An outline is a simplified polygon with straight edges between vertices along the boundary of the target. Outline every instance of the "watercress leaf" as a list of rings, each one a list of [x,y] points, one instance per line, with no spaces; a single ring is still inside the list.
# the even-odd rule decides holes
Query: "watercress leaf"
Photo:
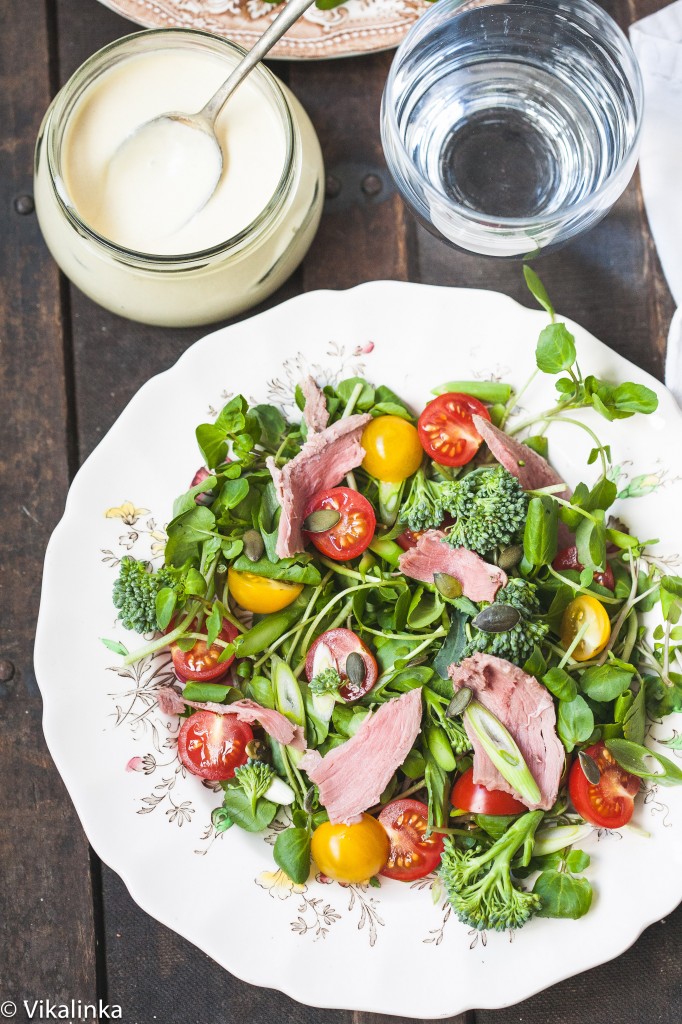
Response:
[[[536,880],[532,891],[542,899],[542,906],[537,915],[538,917],[579,919],[589,911],[592,900],[592,888],[586,878],[578,878],[571,874],[554,870],[548,870],[541,873]]]
[[[560,378],[555,381],[555,389],[562,394],[572,394],[575,390],[576,386],[574,381],[569,377],[564,378]]]
[[[581,687],[584,693],[592,699],[601,702],[610,702],[622,694],[629,688],[632,678],[633,672],[607,663],[600,666],[592,666],[586,669],[581,677]]]
[[[574,679],[566,672],[562,668],[554,667],[549,670],[542,678],[542,682],[551,693],[561,701],[570,703],[577,697],[577,685]]]
[[[524,438],[523,443],[545,459],[548,457],[548,451],[549,447],[548,438],[544,435],[535,435]]]
[[[590,856],[581,850],[575,849],[570,851],[566,859],[566,866],[570,872],[577,874],[585,870],[590,864]]]
[[[536,349],[536,362],[539,369],[546,373],[559,373],[568,369],[575,363],[576,357],[575,339],[564,323],[553,323],[541,330]]]
[[[241,395],[237,395],[226,404],[219,414],[214,425],[227,434],[235,434],[244,430],[246,423],[246,414],[248,410],[248,404],[245,398]]]
[[[557,538],[558,520],[557,503],[548,496],[537,496],[530,499],[524,533],[524,556],[534,567],[550,564],[556,555],[558,544]]]
[[[603,509],[596,509],[592,514],[593,518],[582,517],[575,531],[576,544],[578,553],[578,559],[582,564],[584,568],[596,570],[604,570],[606,555],[606,534]]]
[[[241,539],[233,538],[226,538],[225,540],[218,544],[222,552],[224,558],[228,561],[235,559],[243,551],[243,542]],[[205,552],[208,545],[204,545]]]
[[[629,706],[625,709],[622,720],[623,735],[625,739],[643,745],[646,733],[646,681],[641,681],[639,690]]]
[[[630,414],[638,413],[647,414],[653,413],[658,408],[658,398],[654,391],[643,385],[630,382],[623,382],[615,387],[612,396],[613,405],[619,412]]]
[[[185,563],[197,560],[199,553],[199,544],[212,537],[215,526],[215,516],[206,506],[196,506],[172,520],[167,529],[168,537],[165,552],[166,562],[177,567],[183,567]]]
[[[241,693],[231,686],[226,684],[210,683],[203,683],[191,681],[186,683],[183,689],[183,699],[200,702],[204,702],[208,701],[218,703],[226,702],[226,699],[232,690],[235,694],[235,699],[241,698]]]
[[[530,675],[540,678],[547,671],[547,665],[545,659],[539,646],[536,644],[531,655],[523,666],[523,671]]]
[[[196,427],[196,439],[206,467],[212,468],[221,465],[226,459],[228,447],[225,431],[215,424],[202,424]]]
[[[244,477],[240,477],[232,480],[227,479],[220,490],[219,499],[222,506],[226,509],[233,509],[245,499],[249,491],[249,480]]]
[[[274,563],[265,557],[260,559],[256,562],[251,562],[245,555],[241,555],[235,562],[233,567],[237,571],[247,572],[272,579],[315,586],[319,585],[321,578],[319,571],[311,562],[311,556],[301,555],[291,558],[280,559]]]
[[[114,641],[104,638],[100,638],[101,641],[108,650],[120,655],[125,656],[129,653],[127,648],[119,641]]]
[[[535,271],[528,265],[523,266],[524,279],[529,290],[539,304],[543,307],[553,320],[555,316],[555,311],[544,285]]]
[[[426,764],[424,757],[416,748],[412,748],[406,759],[401,767],[401,771],[409,778],[413,780],[423,778]]]
[[[156,596],[155,603],[155,610],[158,627],[162,631],[166,629],[170,622],[176,607],[177,601],[177,592],[172,588],[167,587],[160,589]]]
[[[279,833],[274,844],[273,853],[274,859],[277,864],[295,884],[304,884],[309,876],[311,864],[310,855],[310,835],[307,828],[296,827],[298,828],[289,828]]]
[[[230,828],[234,823],[227,812],[223,807],[216,807],[211,814],[211,821],[216,834],[220,834]]]
[[[477,814],[475,817],[476,824],[494,840],[500,839],[508,829],[518,816]]]
[[[202,574],[196,569],[192,567],[189,570],[185,579],[185,591],[188,595],[197,596],[203,596],[206,591],[206,582]]]
[[[612,480],[606,477],[601,477],[590,491],[585,503],[585,509],[589,511],[593,511],[597,509],[604,510],[608,509],[616,499],[617,493],[617,486]]]
[[[355,403],[355,411],[368,411],[374,403],[375,395],[375,390],[367,381],[359,377],[351,377],[342,381],[337,385],[336,390],[338,395],[344,403],[347,403],[357,386],[362,385],[362,389]]]
[[[207,640],[207,647],[212,646],[219,634],[222,627],[223,617],[218,603],[216,601],[213,605],[210,613],[206,620]]]
[[[254,406],[251,410],[258,422],[260,429],[260,443],[267,447],[277,447],[281,442],[287,426],[285,419],[277,408],[271,405],[262,404]]]
[[[444,607],[444,603],[440,595],[418,588],[415,593],[410,603],[407,616],[407,624],[410,629],[421,629],[430,625],[440,618]]]
[[[594,729],[594,714],[582,696],[578,695],[571,701],[560,700],[557,721],[557,731],[567,751],[571,752],[577,744],[584,742],[590,737]]]
[[[263,676],[255,676],[246,684],[245,691],[246,696],[252,699],[265,708],[271,709],[275,709],[274,687],[271,680]]]
[[[255,812],[252,810],[250,797],[238,786],[231,786],[225,791],[223,806],[235,824],[249,832],[259,832],[264,830],[273,820],[277,812],[277,805],[264,798],[257,800]]]
[[[448,667],[452,664],[458,664],[461,659],[467,640],[465,627],[468,616],[458,609],[454,609],[451,617],[449,630],[441,648],[433,661],[433,667],[442,679],[448,679]]]
[[[483,402],[498,403],[507,403],[511,397],[512,389],[509,384],[497,381],[449,381],[433,389],[431,393],[435,395],[440,395],[450,393],[463,393],[476,398]]]
[[[196,504],[196,498],[199,494],[213,490],[217,483],[217,476],[210,476],[205,478],[182,494],[176,498],[173,504],[173,518],[175,518],[184,512],[191,510]]]

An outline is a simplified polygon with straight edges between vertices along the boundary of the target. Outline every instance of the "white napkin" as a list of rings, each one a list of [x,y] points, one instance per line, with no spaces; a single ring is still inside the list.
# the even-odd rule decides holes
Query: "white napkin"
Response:
[[[682,405],[682,0],[677,0],[664,9],[633,24],[630,28],[630,39],[641,67],[644,82],[645,98],[640,168],[643,196],[650,226],[666,278],[678,308],[670,327],[666,364],[666,383]]]

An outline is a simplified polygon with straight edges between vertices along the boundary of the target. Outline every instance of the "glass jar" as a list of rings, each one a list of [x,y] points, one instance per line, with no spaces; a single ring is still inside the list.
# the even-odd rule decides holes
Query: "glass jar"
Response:
[[[208,323],[235,315],[259,303],[278,288],[302,260],[317,230],[324,198],[322,157],[316,134],[306,112],[290,91],[261,63],[250,73],[259,91],[259,101],[270,104],[282,126],[285,153],[282,172],[274,193],[246,227],[210,248],[179,255],[158,255],[131,250],[102,236],[82,219],[65,186],[65,139],[70,120],[80,100],[109,71],[133,56],[177,49],[221,57],[225,62],[225,79],[244,51],[227,40],[194,30],[161,29],[136,33],[111,43],[88,59],[64,86],[47,111],[37,140],[35,160],[35,203],[40,226],[53,257],[70,280],[95,302],[122,316],[142,322],[165,326],[186,326]]]

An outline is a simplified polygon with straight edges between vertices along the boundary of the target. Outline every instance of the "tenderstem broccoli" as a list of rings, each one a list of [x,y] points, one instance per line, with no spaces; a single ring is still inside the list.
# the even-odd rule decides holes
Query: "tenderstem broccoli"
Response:
[[[142,634],[158,630],[156,607],[156,599],[159,592],[166,587],[172,589],[176,595],[176,607],[182,607],[186,597],[184,583],[186,575],[184,570],[168,566],[164,566],[154,573],[148,563],[126,555],[121,560],[118,577],[113,586],[113,604],[119,611],[119,617],[124,627]]]
[[[493,604],[508,605],[518,610],[522,616],[519,622],[511,628],[502,632],[487,632],[471,626],[471,637],[463,652],[462,657],[468,657],[478,652],[490,654],[507,660],[521,667],[525,664],[532,654],[535,646],[540,644],[548,632],[548,625],[533,618],[540,610],[540,603],[536,593],[536,585],[522,578],[510,578],[506,586],[498,591]]]
[[[250,801],[252,812],[255,816],[257,801],[268,792],[275,774],[272,768],[267,763],[257,760],[249,759],[245,765],[235,768],[234,776]]]
[[[442,511],[455,518],[455,523],[448,531],[448,540],[454,547],[464,547],[483,556],[490,555],[497,547],[510,544],[520,539],[524,530],[529,500],[518,480],[499,465],[494,469],[478,469],[457,480],[445,483],[439,487],[439,492]]]
[[[535,831],[543,817],[543,811],[532,811],[517,819],[503,835],[486,850],[459,850],[451,838],[446,840],[439,871],[450,903],[460,921],[476,929],[490,929],[500,931],[519,928],[541,908],[541,900],[536,894],[522,890],[513,881],[511,863],[519,850],[523,848],[522,862],[528,863],[532,850],[532,842]]]
[[[444,515],[440,497],[440,485],[428,479],[421,467],[414,476],[407,498],[400,511],[400,518],[413,533],[439,527],[443,520]]]

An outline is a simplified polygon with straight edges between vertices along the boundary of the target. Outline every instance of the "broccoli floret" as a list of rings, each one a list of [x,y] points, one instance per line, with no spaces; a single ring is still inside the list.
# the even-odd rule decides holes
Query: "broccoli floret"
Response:
[[[528,862],[530,855],[529,847],[536,829],[543,817],[543,811],[533,811],[522,816],[493,844],[485,850],[459,850],[451,839],[446,840],[439,871],[450,903],[460,921],[475,929],[491,929],[499,931],[520,927],[541,908],[541,900],[535,893],[523,891],[514,884],[511,872],[511,862],[520,848],[524,847],[524,861]]]
[[[235,768],[234,776],[250,801],[252,813],[256,814],[256,805],[259,799],[264,796],[270,787],[275,774],[272,768],[267,764],[259,760],[249,759],[245,765]]]
[[[413,533],[439,527],[442,522],[443,518],[443,510],[440,497],[440,486],[432,481],[428,480],[423,469],[421,467],[414,476],[407,498],[400,511],[400,519]]]
[[[125,628],[142,634],[158,630],[156,611],[156,596],[162,588],[171,588],[176,591],[177,605],[181,606],[185,599],[184,588],[185,573],[181,570],[165,566],[155,572],[151,570],[149,564],[129,556],[124,556],[121,560],[118,577],[113,586],[113,604],[119,611],[119,617]]]
[[[522,536],[527,514],[529,499],[516,478],[500,466],[492,470],[484,469],[475,470],[461,479],[444,484],[439,489],[442,511],[451,515],[456,521],[448,532],[448,540],[454,547],[464,547],[483,556],[490,554],[496,547],[512,543]]]
[[[331,694],[338,695],[338,691],[342,684],[341,678],[336,668],[329,667],[324,669],[311,679],[308,685],[311,692],[316,695],[322,695]]]
[[[494,603],[508,605],[518,610],[522,617],[519,622],[510,629],[499,633],[488,632],[472,627],[472,635],[463,652],[462,657],[468,657],[478,652],[490,654],[507,660],[522,667],[531,656],[536,645],[541,643],[548,631],[548,624],[536,621],[531,618],[539,612],[540,606],[535,584],[521,578],[511,578],[505,587],[498,591]]]

